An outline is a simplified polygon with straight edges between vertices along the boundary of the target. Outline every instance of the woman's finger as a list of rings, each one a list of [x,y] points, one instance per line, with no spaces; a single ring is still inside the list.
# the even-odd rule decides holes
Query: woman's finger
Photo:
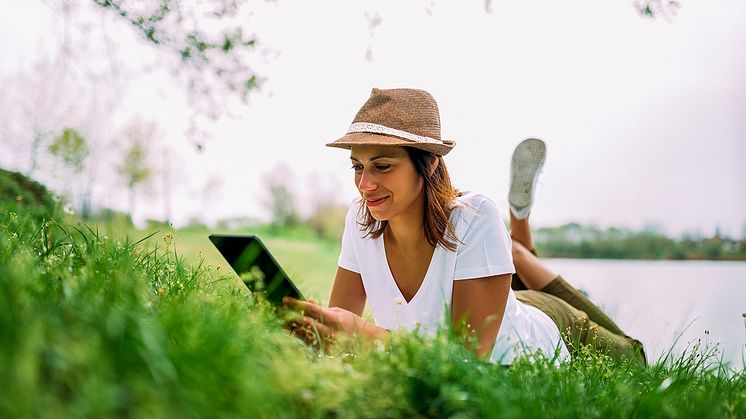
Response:
[[[295,300],[290,302],[293,306],[295,308],[303,311],[305,315],[309,316],[313,318],[322,322],[325,322],[325,317],[328,317],[327,313],[327,309],[314,303],[311,301],[306,302],[306,301]]]
[[[303,309],[304,307],[307,303],[303,301],[291,297],[285,296],[287,297],[283,297],[282,301],[285,306],[296,309]]]
[[[300,321],[301,324],[306,327],[311,329],[315,332],[319,334],[323,338],[334,338],[334,330],[330,327],[315,319],[307,316],[304,316]]]
[[[316,304],[313,300],[305,301],[295,299],[291,297],[284,297],[282,301],[287,306],[291,308],[303,311],[306,314],[318,319],[321,319],[323,311],[323,307]]]
[[[305,311],[306,315],[315,319],[323,323],[327,323],[328,315],[326,315],[326,311],[323,307],[316,305],[308,305]]]

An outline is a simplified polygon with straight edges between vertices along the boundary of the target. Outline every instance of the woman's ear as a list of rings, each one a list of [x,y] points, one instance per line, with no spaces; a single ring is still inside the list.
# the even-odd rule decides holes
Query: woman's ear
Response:
[[[440,163],[440,159],[436,157],[434,157],[434,158],[428,161],[428,167],[427,169],[428,173],[428,177],[432,177],[438,167]]]

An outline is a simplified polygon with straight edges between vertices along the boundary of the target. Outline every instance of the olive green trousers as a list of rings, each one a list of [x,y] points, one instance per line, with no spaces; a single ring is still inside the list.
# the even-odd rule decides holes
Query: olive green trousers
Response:
[[[637,361],[646,367],[647,361],[642,343],[625,334],[601,309],[594,304],[583,294],[568,283],[559,275],[540,291],[526,289],[519,276],[515,275],[513,279],[516,297],[521,302],[539,309],[550,317],[558,327],[562,335],[564,341],[571,353],[586,345],[590,345],[605,354],[617,359],[625,357]]]

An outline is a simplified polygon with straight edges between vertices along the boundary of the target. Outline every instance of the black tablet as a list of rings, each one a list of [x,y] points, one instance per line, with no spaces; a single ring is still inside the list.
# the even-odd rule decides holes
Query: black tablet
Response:
[[[208,237],[214,245],[252,293],[263,293],[268,301],[275,305],[281,305],[283,297],[288,296],[303,300],[303,296],[258,237],[254,235],[239,235],[212,234]]]

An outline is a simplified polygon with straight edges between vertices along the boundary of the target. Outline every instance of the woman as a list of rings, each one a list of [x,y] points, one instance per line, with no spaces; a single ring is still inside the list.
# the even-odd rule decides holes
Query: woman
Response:
[[[315,303],[288,299],[285,303],[304,312],[294,331],[313,329],[326,340],[333,340],[336,334],[356,335],[365,340],[384,339],[390,330],[409,328],[431,333],[449,319],[461,330],[476,336],[475,354],[509,365],[516,356],[537,351],[558,362],[569,358],[568,346],[593,343],[611,355],[635,355],[641,352],[641,344],[627,337],[590,302],[558,276],[551,273],[528,249],[533,249],[527,217],[531,205],[533,186],[545,154],[541,140],[527,140],[515,150],[510,195],[513,244],[494,203],[482,195],[460,192],[452,186],[443,158],[455,145],[453,141],[441,140],[439,112],[436,101],[426,91],[411,89],[373,89],[370,97],[357,114],[345,136],[326,145],[351,150],[350,157],[356,185],[362,199],[355,201],[347,213],[340,257],[328,309]],[[361,317],[367,300],[370,304],[375,323],[367,322]],[[511,290],[511,282],[517,288],[529,288],[521,291]],[[519,276],[514,278],[514,259]]]

